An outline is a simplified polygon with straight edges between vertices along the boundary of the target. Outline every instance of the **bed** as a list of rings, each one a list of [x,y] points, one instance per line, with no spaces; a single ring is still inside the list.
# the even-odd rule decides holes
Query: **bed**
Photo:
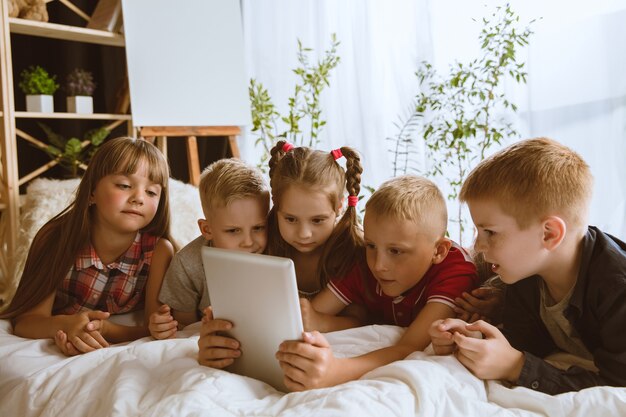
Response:
[[[158,341],[146,338],[70,358],[61,355],[51,340],[28,340],[12,335],[10,323],[4,320],[0,322],[0,416],[36,416],[196,416],[201,415],[224,416],[264,415],[279,416],[508,416],[626,416],[626,388],[598,387],[552,397],[523,388],[509,389],[496,382],[484,382],[474,377],[453,357],[439,357],[417,352],[402,360],[377,369],[354,381],[331,388],[284,394],[260,381],[198,365],[196,360],[199,323],[189,326],[174,339]],[[338,356],[355,355],[392,344],[401,334],[401,328],[393,326],[368,326],[328,334],[328,338]]]
[[[69,358],[62,355],[51,340],[31,340],[13,336],[10,321],[0,320],[0,416],[181,416],[241,416],[245,415],[270,416],[493,416],[626,416],[626,388],[598,387],[552,397],[523,388],[510,389],[496,382],[484,382],[476,378],[453,357],[440,357],[421,352],[368,373],[358,380],[331,388],[284,394],[262,382],[223,371],[199,366],[196,360],[199,322],[179,332],[176,339],[158,341],[146,338]],[[30,186],[22,217],[23,256],[30,240],[42,223],[65,206],[78,182],[38,180]],[[328,338],[337,356],[353,356],[393,344],[403,330],[394,326],[367,326],[328,334]],[[196,220],[201,214],[196,188],[172,180],[171,193],[174,237],[183,244],[197,236]]]

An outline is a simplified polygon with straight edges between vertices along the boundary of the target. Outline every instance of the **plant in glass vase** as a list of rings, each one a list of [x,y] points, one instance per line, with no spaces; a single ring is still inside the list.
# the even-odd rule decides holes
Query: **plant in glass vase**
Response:
[[[92,96],[96,86],[96,84],[93,79],[93,74],[86,70],[80,68],[76,68],[66,76],[65,90],[68,96],[66,100],[68,112],[73,113],[78,113],[89,114],[93,113],[93,98]]]
[[[55,82],[56,75],[50,75],[45,69],[40,66],[31,66],[20,73],[21,79],[18,85],[26,96],[26,110],[30,112],[37,112],[52,113],[54,110],[53,95],[59,87],[59,84]]]

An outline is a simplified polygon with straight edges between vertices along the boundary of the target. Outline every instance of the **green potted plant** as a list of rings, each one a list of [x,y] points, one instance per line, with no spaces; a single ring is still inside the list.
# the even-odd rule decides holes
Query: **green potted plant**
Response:
[[[21,72],[21,79],[19,86],[26,96],[26,109],[30,112],[39,112],[50,113],[54,112],[53,94],[59,87],[55,80],[57,76],[49,74],[46,70],[39,66],[31,66]]]
[[[86,70],[80,68],[76,68],[67,75],[66,80],[65,89],[68,96],[66,100],[67,104],[67,111],[71,113],[78,113],[89,114],[93,113],[93,100],[92,96],[96,86],[96,84],[93,79],[93,74]]]
[[[54,160],[58,160],[59,164],[68,171],[69,176],[73,178],[78,177],[79,169],[85,170],[91,158],[100,145],[101,145],[110,133],[110,131],[104,127],[93,129],[85,133],[82,140],[78,138],[74,137],[67,139],[59,134],[54,132],[50,127],[42,123],[38,123],[41,128],[46,133],[49,144],[47,147],[39,147],[43,150]]]

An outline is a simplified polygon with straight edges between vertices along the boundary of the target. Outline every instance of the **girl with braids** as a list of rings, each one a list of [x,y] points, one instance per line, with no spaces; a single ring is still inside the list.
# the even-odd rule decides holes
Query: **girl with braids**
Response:
[[[131,312],[145,306],[145,318],[150,317],[158,308],[157,296],[163,277],[174,251],[169,232],[169,212],[168,189],[169,167],[161,152],[150,142],[124,137],[106,141],[93,157],[78,187],[74,201],[64,210],[49,221],[39,230],[31,245],[21,280],[11,304],[0,316],[12,319],[15,335],[35,339],[52,338],[63,353],[69,356],[105,347],[112,343],[134,340],[149,334],[148,326],[124,326],[107,320],[110,315]]]
[[[270,184],[273,205],[268,218],[268,255],[290,257],[294,262],[300,293],[304,298],[311,298],[326,286],[330,278],[343,276],[358,262],[363,246],[362,229],[359,224],[356,210],[362,170],[359,155],[352,148],[344,147],[328,152],[302,147],[296,147],[284,141],[279,141],[270,152],[269,168]],[[346,171],[335,161],[342,157],[346,159]],[[344,203],[346,189],[348,193],[347,206],[343,214],[339,219]]]
[[[279,141],[271,151],[270,168],[271,195],[274,203],[268,219],[268,254],[292,258],[294,262],[301,299],[302,320],[307,322],[308,314],[315,314],[307,298],[319,293],[331,278],[344,276],[363,258],[363,238],[356,211],[362,169],[357,152],[348,147],[326,152],[303,147],[296,147],[284,141]],[[198,344],[201,352],[199,359],[200,364],[222,369],[234,362],[241,354],[239,341],[222,335],[234,325],[226,320],[213,319],[211,311],[206,311]],[[350,306],[346,315],[332,317],[333,330],[359,326],[363,321],[359,314],[363,309],[357,306]],[[346,188],[348,192],[347,207],[341,218],[337,221],[343,206]],[[342,157],[346,157],[346,171],[335,161]]]

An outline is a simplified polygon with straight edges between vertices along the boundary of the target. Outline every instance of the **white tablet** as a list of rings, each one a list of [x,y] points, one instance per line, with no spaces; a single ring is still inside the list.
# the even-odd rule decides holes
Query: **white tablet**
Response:
[[[202,247],[202,257],[206,280],[214,317],[227,320],[233,323],[233,328],[228,334],[240,342],[241,356],[227,369],[235,373],[264,381],[281,391],[286,391],[283,381],[283,373],[275,356],[279,345],[286,340],[301,340],[303,329],[295,271],[292,259],[207,247]]]

